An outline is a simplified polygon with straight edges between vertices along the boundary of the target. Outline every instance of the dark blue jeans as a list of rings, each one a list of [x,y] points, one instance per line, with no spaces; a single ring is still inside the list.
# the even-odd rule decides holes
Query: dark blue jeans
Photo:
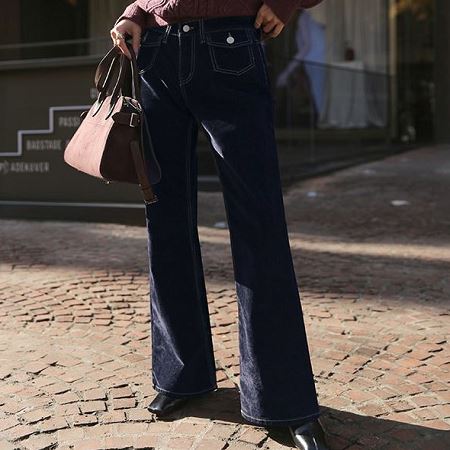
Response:
[[[249,422],[260,425],[291,425],[320,416],[299,295],[289,242],[281,186],[273,117],[273,101],[260,31],[254,28],[252,16],[203,19],[144,29],[137,63],[141,76],[142,100],[155,153],[160,165],[162,178],[153,186],[159,202],[146,205],[150,275],[153,386],[156,391],[178,396],[193,396],[217,389],[215,365],[202,261],[197,226],[197,164],[196,141],[199,126],[203,127],[209,139],[222,185],[230,236],[239,315],[240,385],[241,414]]]

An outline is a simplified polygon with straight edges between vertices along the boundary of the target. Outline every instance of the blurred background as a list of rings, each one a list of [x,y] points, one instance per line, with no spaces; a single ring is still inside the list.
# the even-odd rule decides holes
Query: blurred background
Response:
[[[302,178],[430,143],[450,142],[450,71],[448,53],[450,33],[450,2],[443,0],[325,0],[320,6],[296,13],[280,37],[265,42],[274,97],[281,173],[284,187]],[[75,171],[62,160],[64,148],[79,123],[79,114],[97,98],[93,83],[94,71],[100,59],[112,46],[108,31],[130,1],[116,0],[13,0],[2,3],[0,46],[0,217],[97,218],[101,220],[121,220],[125,211],[138,210],[138,217],[142,220],[140,192],[135,185],[109,184]],[[211,151],[204,136],[200,133],[198,145],[200,190],[220,190]]]

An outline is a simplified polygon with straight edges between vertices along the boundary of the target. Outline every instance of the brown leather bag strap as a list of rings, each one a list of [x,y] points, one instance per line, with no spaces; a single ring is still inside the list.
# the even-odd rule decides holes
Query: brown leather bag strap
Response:
[[[123,53],[119,58],[120,63],[119,72],[117,79],[110,97],[110,108],[107,117],[111,114],[114,108],[117,101],[122,93],[124,84],[126,80],[126,75],[130,72],[127,72],[128,59]]]
[[[141,110],[140,112],[139,129],[139,141],[132,141],[131,146],[131,150],[140,187],[142,191],[145,203],[148,204],[157,202],[158,198],[153,191],[146,165],[144,153],[144,126],[143,122],[145,119],[141,104],[140,85],[137,68],[136,56],[131,44],[127,41],[127,46],[130,52],[131,56],[130,62],[131,68],[132,97],[137,101]]]
[[[130,62],[131,72],[132,83],[131,81],[132,91],[131,96],[135,99],[141,104],[140,85],[140,80],[138,74],[137,62],[135,53],[131,45],[127,45],[130,50],[131,58]]]
[[[116,46],[110,49],[100,62],[97,67],[94,79],[95,86],[100,93],[108,84],[107,81],[109,76],[113,75],[114,66],[119,60],[122,70],[128,61],[129,62],[131,73],[131,89],[132,87],[131,97],[139,101],[139,86],[140,82],[137,67],[136,56],[130,43],[126,41],[128,47],[132,56],[131,60],[126,59],[120,49]]]
[[[126,43],[131,55],[131,60],[122,53],[119,56],[120,65],[119,70],[119,74],[111,95],[109,113],[111,113],[121,94],[124,95],[124,85],[131,71],[131,97],[140,103],[140,84],[138,74],[136,56],[131,44],[127,42]]]
[[[117,54],[111,61],[109,67],[106,67],[106,64],[103,65],[101,70],[105,72],[104,77],[102,74],[101,78],[102,84],[97,87],[98,91],[98,95],[95,103],[96,107],[93,111],[92,116],[95,116],[99,111],[110,90],[110,88],[115,79],[117,80],[120,75],[120,61],[121,55]],[[117,65],[119,65],[119,74],[117,74]]]
[[[108,52],[102,59],[98,65],[96,71],[94,79],[95,86],[99,92],[105,83],[108,73],[114,61],[121,53],[120,49],[116,46],[113,46]]]
[[[140,114],[135,113],[131,112],[124,112],[120,111],[113,114],[112,117],[115,123],[117,123],[123,125],[127,125],[131,127],[136,127],[140,125]]]
[[[158,199],[156,195],[153,191],[152,186],[148,178],[147,172],[145,166],[145,162],[142,154],[140,145],[138,141],[132,141],[130,145],[130,149],[132,154],[135,166],[137,176],[140,187],[143,194],[145,204],[155,203]]]

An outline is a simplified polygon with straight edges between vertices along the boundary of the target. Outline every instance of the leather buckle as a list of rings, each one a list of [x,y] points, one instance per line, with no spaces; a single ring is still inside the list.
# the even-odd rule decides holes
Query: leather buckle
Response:
[[[159,200],[157,196],[155,194],[152,200],[148,200],[144,199],[144,202],[146,205],[155,203]]]
[[[140,121],[139,118],[139,114],[133,113],[131,113],[130,117],[129,126],[132,127],[136,127],[138,126]]]

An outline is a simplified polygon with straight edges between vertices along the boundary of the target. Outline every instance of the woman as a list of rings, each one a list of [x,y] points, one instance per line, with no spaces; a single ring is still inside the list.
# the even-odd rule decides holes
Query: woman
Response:
[[[239,313],[240,387],[241,415],[256,426],[288,426],[298,448],[305,450],[327,450],[319,411],[298,289],[288,237],[282,193],[273,120],[273,102],[262,44],[262,39],[278,36],[296,8],[313,6],[321,0],[256,0],[240,1],[140,0],[131,4],[116,22],[111,34],[114,44],[130,57],[123,38],[130,35],[137,58],[142,88],[142,103],[148,122],[153,147],[161,169],[162,179],[153,186],[159,202],[146,205],[150,275],[153,387],[159,393],[147,408],[157,415],[163,415],[180,407],[191,398],[217,389],[213,348],[197,226],[197,168],[196,139],[199,125],[203,127],[210,141],[222,186],[230,234]]]
[[[292,78],[302,67],[306,71],[316,114],[319,121],[322,116],[324,105],[324,96],[326,76],[326,71],[325,67],[326,59],[326,30],[324,24],[316,20],[312,15],[303,10],[299,15],[297,23],[296,36],[297,51],[287,66],[277,78],[276,87],[285,87],[289,85]]]

